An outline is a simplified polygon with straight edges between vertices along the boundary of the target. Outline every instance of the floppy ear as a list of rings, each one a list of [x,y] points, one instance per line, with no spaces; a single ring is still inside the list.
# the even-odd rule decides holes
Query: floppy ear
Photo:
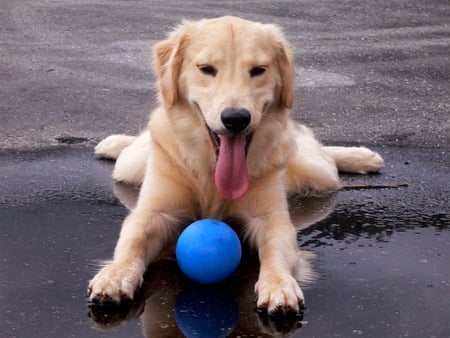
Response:
[[[288,43],[279,29],[277,29],[272,32],[275,33],[274,42],[276,47],[277,55],[277,61],[280,74],[281,78],[281,82],[280,103],[283,107],[290,109],[294,108],[295,90],[295,73],[292,53]]]
[[[186,24],[183,24],[176,29],[167,39],[156,44],[154,48],[154,63],[158,79],[158,83],[162,101],[167,108],[171,107],[176,103],[179,98],[178,80],[183,62],[185,49],[188,41],[188,35],[186,31]]]
[[[295,72],[293,64],[292,57],[289,47],[287,45],[283,45],[282,51],[278,58],[278,62],[282,81],[281,98],[281,102],[284,107],[291,109],[294,107],[295,91]]]

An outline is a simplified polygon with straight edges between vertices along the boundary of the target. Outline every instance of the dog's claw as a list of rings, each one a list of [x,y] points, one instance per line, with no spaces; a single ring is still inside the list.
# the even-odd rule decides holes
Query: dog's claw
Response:
[[[304,302],[303,294],[296,280],[291,275],[278,276],[280,275],[262,278],[255,286],[255,290],[259,298],[257,305],[259,309],[265,309],[269,315],[296,313],[300,312],[303,306]]]
[[[293,315],[298,316],[302,316],[303,312],[306,308],[305,306],[300,303],[299,303],[297,308],[290,307],[283,304],[280,304],[273,309],[269,311],[267,305],[258,306],[256,310],[259,314],[265,314],[271,316],[291,316]]]
[[[140,272],[130,267],[124,267],[111,264],[112,265],[105,266],[91,281],[87,289],[90,302],[98,304],[118,304],[118,305],[131,302],[135,292],[142,284],[143,278]]]

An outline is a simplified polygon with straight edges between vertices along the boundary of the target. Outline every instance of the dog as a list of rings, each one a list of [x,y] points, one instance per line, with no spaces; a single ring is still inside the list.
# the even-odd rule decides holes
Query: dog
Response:
[[[290,114],[294,106],[295,78],[292,52],[282,32],[277,26],[227,16],[218,18],[184,22],[154,47],[154,62],[159,92],[159,106],[152,111],[146,131],[137,137],[122,135],[109,136],[98,144],[95,150],[97,156],[116,160],[113,177],[116,181],[141,185],[139,196],[135,207],[124,221],[112,260],[105,265],[90,282],[88,288],[89,300],[95,303],[120,303],[133,299],[135,292],[143,284],[143,276],[149,264],[157,260],[163,250],[172,244],[186,225],[197,219],[212,218],[235,222],[243,225],[239,230],[241,239],[257,251],[260,265],[258,280],[255,285],[257,307],[271,314],[286,314],[299,311],[304,303],[304,296],[296,278],[300,274],[299,251],[295,230],[288,211],[287,196],[291,194],[318,195],[333,192],[340,188],[338,171],[363,174],[378,171],[385,165],[380,155],[364,147],[328,147],[321,144],[310,129],[293,121]]]

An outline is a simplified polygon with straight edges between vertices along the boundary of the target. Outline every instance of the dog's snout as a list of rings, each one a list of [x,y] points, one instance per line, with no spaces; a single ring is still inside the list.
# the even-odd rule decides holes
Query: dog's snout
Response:
[[[221,121],[228,131],[235,133],[241,132],[245,130],[249,124],[251,120],[251,116],[250,112],[246,109],[227,108],[221,112]]]

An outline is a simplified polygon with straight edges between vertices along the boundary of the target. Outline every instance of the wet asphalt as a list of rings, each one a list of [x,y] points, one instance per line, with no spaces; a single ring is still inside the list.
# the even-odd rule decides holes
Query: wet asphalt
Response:
[[[0,15],[0,337],[176,337],[196,333],[198,337],[231,336],[356,337],[449,337],[450,251],[450,93],[449,88],[450,6],[447,1],[323,1],[271,2],[229,1],[225,3],[201,1],[58,1],[4,1]],[[134,304],[122,309],[90,307],[85,297],[87,282],[96,271],[98,262],[111,256],[121,224],[137,194],[137,189],[114,184],[110,178],[113,163],[95,159],[91,148],[101,138],[112,133],[136,133],[143,127],[150,108],[155,106],[149,47],[183,18],[194,19],[229,14],[281,25],[294,48],[298,68],[296,118],[313,127],[319,137],[328,144],[367,145],[381,153],[387,164],[380,174],[367,176],[343,175],[345,184],[409,184],[402,188],[345,190],[326,198],[291,201],[292,215],[304,229],[298,235],[300,249],[316,254],[311,263],[315,278],[303,287],[308,306],[301,315],[285,319],[270,318],[256,312],[252,287],[257,277],[254,257],[249,253],[236,274],[228,282],[213,288],[200,288],[181,275],[174,260],[169,259],[150,267],[143,290]],[[206,323],[198,318],[210,318]]]

